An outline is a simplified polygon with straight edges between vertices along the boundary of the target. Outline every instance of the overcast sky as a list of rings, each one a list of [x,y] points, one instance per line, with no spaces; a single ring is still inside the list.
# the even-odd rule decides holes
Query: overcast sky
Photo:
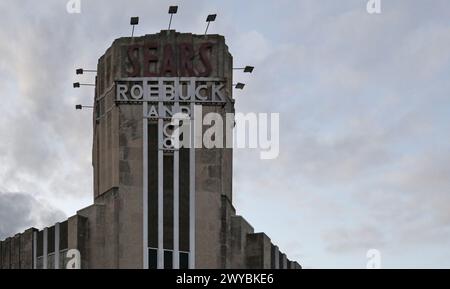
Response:
[[[367,14],[366,0],[190,1],[141,1],[81,0],[81,14],[67,14],[66,0],[26,1],[1,0],[0,5],[0,89],[2,101],[0,105],[0,239],[32,226],[42,227],[64,219],[92,202],[92,173],[91,160],[92,122],[90,110],[74,111],[74,104],[93,104],[92,88],[71,89],[74,80],[93,83],[93,75],[75,77],[74,71],[76,67],[96,68],[97,60],[115,38],[130,35],[129,16],[141,16],[141,23],[136,29],[136,35],[156,33],[168,26],[167,8],[171,3],[181,6],[171,26],[181,32],[204,33],[206,14],[218,13],[217,21],[210,26],[209,32],[224,34],[236,66],[253,65],[257,68],[252,75],[235,74],[235,80],[247,83],[245,90],[235,93],[237,112],[280,112],[280,157],[274,160],[260,160],[258,151],[236,150],[234,161],[234,200],[237,210],[259,231],[264,231],[291,259],[298,260],[305,268],[366,268],[366,251],[373,248],[381,251],[382,267],[450,267],[450,21],[450,2],[446,0],[382,0],[382,14]]]

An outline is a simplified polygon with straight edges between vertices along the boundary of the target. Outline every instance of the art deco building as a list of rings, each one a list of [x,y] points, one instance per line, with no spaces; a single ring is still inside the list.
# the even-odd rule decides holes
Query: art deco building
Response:
[[[234,113],[233,86],[233,60],[222,35],[196,35],[166,30],[156,34],[116,39],[98,61],[93,119],[93,137],[92,158],[94,178],[94,203],[63,222],[51,225],[43,230],[32,228],[0,242],[0,268],[64,268],[74,255],[67,256],[68,250],[75,249],[80,253],[80,268],[231,268],[236,269],[255,268],[300,268],[299,264],[288,259],[266,234],[256,232],[246,220],[237,214],[232,202],[232,182],[233,152],[231,148],[199,148],[191,147],[175,148],[170,142],[170,118],[176,111],[186,111],[192,120],[194,105],[202,105],[202,115],[214,111],[225,118],[225,113]],[[194,125],[189,125],[191,132],[198,135]],[[181,93],[173,98],[173,87]]]

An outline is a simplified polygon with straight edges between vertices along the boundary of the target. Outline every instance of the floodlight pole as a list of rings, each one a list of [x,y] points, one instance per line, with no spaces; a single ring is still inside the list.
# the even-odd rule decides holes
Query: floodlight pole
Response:
[[[135,25],[138,25],[139,23],[139,17],[131,17],[130,21],[130,25],[132,25],[132,31],[131,38],[135,37],[134,36]]]
[[[205,35],[206,35],[210,24],[210,21],[208,21],[207,26],[205,31]]]
[[[233,68],[233,70],[243,70],[244,73],[252,73],[254,69],[254,67],[252,66],[244,66],[246,67],[241,67]]]
[[[206,36],[210,23],[211,22],[215,21],[216,17],[216,14],[209,14],[207,17],[206,22],[208,23],[205,31],[205,36]]]
[[[95,73],[98,71],[96,70],[92,70],[80,68],[76,69],[76,75],[81,75],[85,73],[85,72],[90,73]]]
[[[76,105],[75,108],[77,110],[82,110],[84,108],[92,109],[95,107],[93,106],[89,106],[78,104],[80,105]]]
[[[170,30],[173,16],[173,14],[176,14],[178,10],[178,6],[170,6],[169,9],[168,13],[170,14],[170,18],[169,22],[168,31]]]
[[[171,12],[170,17],[168,29],[169,31],[171,27],[171,24],[173,15]]]

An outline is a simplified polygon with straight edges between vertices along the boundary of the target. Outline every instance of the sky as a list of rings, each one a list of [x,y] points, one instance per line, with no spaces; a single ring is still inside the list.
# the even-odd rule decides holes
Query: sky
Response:
[[[130,35],[129,16],[139,16],[141,20],[135,31],[136,35],[156,33],[168,27],[168,5],[179,5],[178,14],[173,17],[172,28],[182,32],[204,33],[206,14],[217,13],[217,20],[209,27],[209,32],[224,35],[236,66],[253,65],[256,69],[251,75],[235,72],[234,79],[246,83],[245,89],[234,93],[237,112],[271,112],[280,114],[280,156],[273,160],[260,160],[258,150],[235,149],[233,191],[235,208],[259,231],[263,231],[293,260],[297,260],[306,268],[366,268],[368,250],[375,249],[380,253],[381,268],[450,268],[450,80],[450,2],[446,0],[381,0],[381,14],[368,14],[366,8],[367,0],[340,0],[158,1],[81,0],[81,13],[67,13],[65,0],[1,0],[0,6],[0,92],[2,101],[0,105],[0,239],[34,226],[40,228],[65,219],[93,202],[91,153],[92,137],[92,119],[90,110],[75,111],[74,104],[93,104],[92,88],[71,89],[74,81],[93,83],[93,75],[75,76],[77,67],[95,68],[98,59],[116,38]]]

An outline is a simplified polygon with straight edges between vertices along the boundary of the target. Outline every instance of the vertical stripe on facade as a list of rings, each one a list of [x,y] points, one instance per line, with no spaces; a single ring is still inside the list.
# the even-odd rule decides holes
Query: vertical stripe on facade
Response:
[[[164,175],[163,188],[164,192],[163,196],[163,213],[164,211],[163,222],[164,229],[163,231],[164,245],[164,249],[173,250],[173,167],[173,155],[165,154],[163,158],[164,158]]]
[[[150,122],[148,125],[148,247],[153,248],[158,248],[158,128],[156,122]]]
[[[48,228],[45,228],[43,231],[43,269],[47,269],[48,267]]]
[[[180,229],[179,238],[179,245],[180,251],[189,252],[189,192],[190,184],[189,160],[189,148],[181,148],[179,154],[180,163],[179,168],[180,173],[179,174],[180,202],[179,225]]]

